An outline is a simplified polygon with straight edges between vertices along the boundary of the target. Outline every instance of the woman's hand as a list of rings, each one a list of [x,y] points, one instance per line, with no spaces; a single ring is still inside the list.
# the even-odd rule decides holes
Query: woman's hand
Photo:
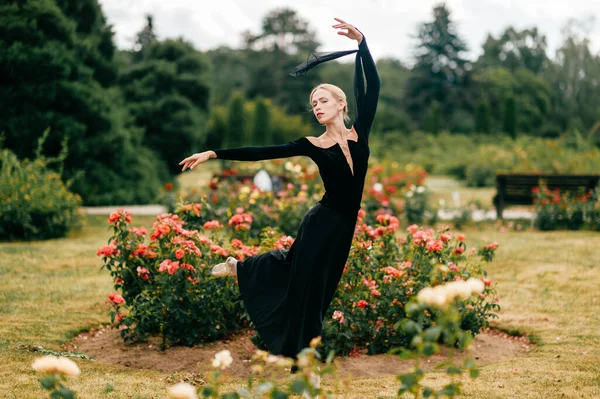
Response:
[[[185,171],[187,168],[192,169],[197,165],[204,162],[213,157],[214,152],[211,150],[200,153],[197,153],[190,156],[181,161],[178,165],[183,165],[182,171]]]
[[[341,23],[333,25],[334,28],[345,29],[349,30],[347,32],[341,31],[336,32],[340,35],[344,35],[353,40],[357,40],[358,44],[360,44],[363,38],[363,36],[353,25],[349,24],[342,20],[334,17],[334,19]]]

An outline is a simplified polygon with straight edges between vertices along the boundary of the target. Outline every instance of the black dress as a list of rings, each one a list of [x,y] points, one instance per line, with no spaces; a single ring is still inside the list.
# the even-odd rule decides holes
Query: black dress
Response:
[[[321,335],[323,319],[340,280],[351,246],[362,195],[370,151],[368,142],[370,129],[376,110],[381,82],[363,35],[356,57],[354,82],[356,118],[353,126],[357,133],[358,141],[347,140],[353,163],[354,174],[338,143],[328,148],[316,147],[305,136],[281,145],[214,150],[218,158],[233,160],[250,161],[290,157],[303,155],[309,157],[317,164],[326,191],[323,197],[304,216],[295,240],[289,251],[275,250],[256,255],[239,262],[237,268],[239,289],[244,303],[257,331],[271,353],[295,358],[300,351],[309,345],[311,339]],[[368,86],[365,93],[362,65]]]

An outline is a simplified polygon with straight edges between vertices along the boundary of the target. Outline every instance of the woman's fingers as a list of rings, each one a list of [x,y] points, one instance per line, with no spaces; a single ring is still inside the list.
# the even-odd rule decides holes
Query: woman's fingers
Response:
[[[341,23],[346,24],[346,22],[339,18],[335,17],[334,18],[334,19]]]

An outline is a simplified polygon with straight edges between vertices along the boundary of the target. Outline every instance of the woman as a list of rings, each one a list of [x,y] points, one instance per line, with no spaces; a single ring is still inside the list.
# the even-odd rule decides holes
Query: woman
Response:
[[[353,52],[357,52],[354,83],[356,118],[351,130],[347,130],[344,122],[348,111],[345,94],[336,86],[325,84],[318,85],[310,95],[312,110],[319,123],[326,126],[326,132],[318,137],[303,137],[282,145],[213,150],[195,154],[183,160],[183,170],[193,167],[212,158],[249,161],[291,157],[301,155],[310,157],[317,165],[326,191],[322,199],[308,211],[303,218],[296,238],[289,251],[274,250],[239,261],[232,257],[213,268],[212,274],[218,276],[237,275],[241,296],[257,331],[271,353],[296,358],[298,353],[310,343],[311,339],[320,335],[324,316],[337,288],[348,257],[360,206],[370,151],[368,140],[379,97],[380,81],[377,70],[362,33],[353,26],[335,17],[338,22],[333,28],[348,30],[337,32],[359,42],[358,50],[339,52],[329,59]],[[367,85],[365,93],[363,77],[363,64]],[[319,60],[305,70],[323,61]]]

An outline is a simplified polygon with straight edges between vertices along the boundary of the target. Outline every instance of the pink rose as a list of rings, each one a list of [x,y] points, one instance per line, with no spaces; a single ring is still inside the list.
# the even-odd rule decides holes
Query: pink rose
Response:
[[[418,230],[418,225],[414,224],[408,227],[407,230],[411,235],[414,235]]]
[[[109,293],[108,299],[115,305],[119,305],[125,303],[125,301],[123,297],[119,294],[115,292],[110,294]]]
[[[177,259],[181,259],[185,256],[185,252],[184,250],[180,248],[175,251],[175,256]]]
[[[343,324],[344,322],[344,313],[338,310],[335,310],[332,317],[333,320],[339,320],[340,324]]]

